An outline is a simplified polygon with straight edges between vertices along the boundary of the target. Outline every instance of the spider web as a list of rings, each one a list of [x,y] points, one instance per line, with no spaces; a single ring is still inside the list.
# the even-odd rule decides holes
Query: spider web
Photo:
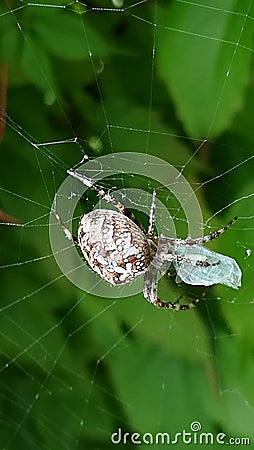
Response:
[[[219,431],[239,444],[244,436],[253,442],[254,399],[253,394],[253,230],[253,142],[252,123],[254,98],[253,81],[253,33],[254,5],[252,0],[200,1],[95,1],[87,2],[56,0],[50,3],[7,0],[0,7],[1,43],[1,102],[0,269],[1,284],[0,331],[0,393],[1,411],[0,448],[5,449],[107,449],[116,447],[111,434],[122,432],[118,447],[124,449],[127,441],[130,448],[148,446],[162,448],[163,444],[156,443],[156,433],[168,433],[173,441],[175,433],[191,432],[190,446],[200,446],[200,430],[214,435],[214,448],[222,446],[216,438]],[[66,177],[66,170],[105,155],[117,159],[118,171],[108,168],[107,177],[99,182],[105,189],[120,190],[120,199],[127,201],[146,227],[150,203],[143,193],[151,194],[155,187],[160,202],[157,213],[157,228],[163,225],[163,233],[171,237],[174,224],[176,236],[186,237],[190,224],[184,208],[189,202],[181,203],[174,193],[181,191],[178,177],[167,186],[159,182],[160,166],[153,165],[154,177],[147,177],[150,154],[165,161],[187,180],[199,202],[204,221],[195,224],[200,234],[215,231],[237,214],[239,220],[217,241],[210,244],[210,248],[236,259],[243,272],[242,286],[238,291],[222,286],[211,287],[195,310],[185,312],[161,311],[144,301],[141,293],[125,298],[121,295],[94,296],[73,285],[57,266],[49,239],[49,217],[54,196]],[[163,278],[158,292],[163,300],[175,301],[182,292],[185,301],[201,295],[202,288],[174,284],[174,280]],[[75,210],[73,231],[82,212],[91,210],[99,200],[87,190]],[[162,220],[162,207],[171,213],[172,222]],[[136,154],[143,154],[142,169],[136,170]],[[123,174],[122,164],[129,167]],[[187,443],[180,436],[179,444]]]

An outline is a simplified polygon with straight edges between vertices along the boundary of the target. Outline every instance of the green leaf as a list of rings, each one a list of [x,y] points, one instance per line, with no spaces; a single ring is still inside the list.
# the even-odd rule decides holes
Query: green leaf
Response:
[[[43,48],[39,46],[36,40],[31,40],[27,37],[24,41],[24,45],[22,57],[22,64],[23,70],[29,80],[31,80],[38,88],[44,92],[55,91],[54,86],[54,79],[53,75],[50,61],[46,53]]]
[[[19,44],[20,40],[20,36],[17,29],[10,29],[3,35],[2,42],[2,46],[3,50],[2,52],[3,56],[3,60],[7,62],[8,63],[12,64],[16,63],[17,59],[19,55],[18,51],[20,46]]]
[[[252,353],[246,352],[246,344],[234,341],[231,336],[225,336],[217,342],[217,354],[220,362],[221,384],[221,395],[218,400],[216,415],[216,419],[221,423],[224,430],[234,436],[250,437],[253,441],[254,434],[252,425],[254,418],[254,411],[253,404],[254,400],[253,389],[254,366]]]
[[[207,7],[200,7],[196,4],[185,2],[181,6],[178,2],[165,6],[159,7],[158,22],[157,63],[159,72],[174,100],[178,115],[189,135],[194,137],[202,136],[211,138],[224,131],[230,124],[235,113],[241,105],[246,83],[248,79],[248,74],[252,52],[247,49],[251,46],[252,33],[250,23],[246,21],[245,15],[238,12],[242,2],[230,1],[222,3],[225,10],[221,10],[221,2],[212,1]]]
[[[209,380],[206,376],[205,367],[181,360],[164,351],[164,349],[150,343],[146,339],[141,342],[130,342],[122,352],[117,352],[114,357],[111,366],[113,370],[112,374],[118,392],[117,396],[124,406],[128,419],[128,429],[143,433],[148,431],[152,433],[158,431],[163,432],[168,431],[172,435],[179,430],[179,424],[183,428],[191,423],[195,417],[202,417],[203,426],[206,422],[205,413],[206,405],[211,404],[211,392],[209,386]]]
[[[69,60],[83,60],[89,58],[89,52],[91,52],[97,56],[102,56],[108,53],[110,49],[105,39],[100,36],[99,32],[80,20],[80,16],[72,15],[66,15],[64,16],[59,14],[57,15],[49,15],[45,21],[38,17],[35,26],[35,31],[39,36],[44,46],[54,55]]]
[[[243,275],[242,280],[242,286],[237,293],[231,291],[230,296],[234,303],[226,302],[222,302],[223,311],[233,333],[238,335],[241,341],[245,342],[245,348],[252,352],[254,344],[253,309],[253,260],[254,256],[253,233],[253,226],[252,221],[254,214],[254,206],[253,197],[254,187],[254,183],[252,179],[249,184],[245,186],[243,190],[238,193],[240,201],[235,209],[232,213],[236,212],[239,217],[238,222],[234,225],[234,229],[229,230],[223,239],[227,254],[235,258],[241,267]],[[225,300],[225,292],[222,287],[217,288]],[[245,218],[249,215],[250,220]],[[226,298],[229,299],[229,292]]]

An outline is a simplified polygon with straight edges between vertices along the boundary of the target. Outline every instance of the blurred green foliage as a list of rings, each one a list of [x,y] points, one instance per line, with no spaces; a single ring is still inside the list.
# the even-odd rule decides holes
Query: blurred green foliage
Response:
[[[117,11],[110,1],[74,2],[55,0],[47,5],[41,0],[34,6],[25,1],[11,0],[0,5],[0,52],[2,71],[8,66],[8,83],[2,81],[1,92],[8,91],[6,126],[1,144],[0,209],[18,220],[16,224],[0,223],[0,274],[1,292],[0,329],[1,415],[0,446],[9,450],[19,449],[61,450],[114,448],[109,436],[120,427],[125,431],[145,433],[190,431],[190,423],[198,419],[204,431],[254,439],[253,423],[254,413],[253,255],[247,258],[246,250],[253,251],[253,124],[254,104],[253,67],[253,26],[254,6],[252,1],[203,1],[201,6],[190,1],[124,2],[124,10]],[[219,286],[207,290],[206,299],[193,311],[178,314],[157,310],[142,299],[142,295],[116,301],[91,296],[73,287],[56,266],[48,238],[48,217],[54,194],[66,175],[66,169],[75,165],[86,155],[93,158],[100,154],[129,151],[153,154],[184,170],[185,177],[195,186],[205,219],[221,212],[212,222],[213,227],[221,225],[236,214],[240,217],[237,224],[211,247],[237,259],[243,270],[243,286],[238,292]],[[173,301],[180,292],[170,280],[163,280],[160,287],[160,297]],[[140,187],[141,178],[126,179],[134,187]],[[199,295],[200,291],[187,287],[186,296]]]

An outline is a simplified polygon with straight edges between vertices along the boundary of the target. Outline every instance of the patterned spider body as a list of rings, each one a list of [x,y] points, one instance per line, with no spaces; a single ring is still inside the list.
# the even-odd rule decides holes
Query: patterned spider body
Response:
[[[194,307],[204,294],[187,305],[179,304],[179,299],[175,302],[169,302],[161,301],[157,295],[157,287],[159,275],[172,263],[176,271],[178,279],[188,284],[209,286],[220,283],[238,289],[241,285],[241,271],[235,260],[227,256],[212,251],[201,245],[218,237],[235,222],[236,216],[226,225],[220,229],[205,236],[193,239],[189,237],[185,239],[160,236],[156,238],[154,231],[156,193],[154,189],[150,211],[148,228],[146,232],[132,213],[110,193],[105,191],[84,175],[68,169],[69,174],[96,192],[99,197],[104,199],[116,207],[117,212],[109,209],[100,209],[94,210],[82,217],[79,226],[77,239],[67,228],[56,211],[54,213],[66,237],[80,249],[91,268],[106,281],[113,285],[118,285],[130,282],[144,273],[143,293],[146,300],[158,307],[176,310],[186,310]]]
[[[120,213],[110,210],[97,209],[90,212],[82,217],[78,230],[78,241],[80,249],[91,268],[105,280],[113,285],[116,285],[130,282],[144,273],[150,264],[152,257],[152,252],[148,240],[142,230],[129,218]]]

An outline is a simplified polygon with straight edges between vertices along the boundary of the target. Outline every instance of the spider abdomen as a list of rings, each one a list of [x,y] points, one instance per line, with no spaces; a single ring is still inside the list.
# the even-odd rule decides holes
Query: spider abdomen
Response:
[[[120,213],[110,210],[96,209],[85,215],[81,219],[78,231],[78,239],[80,248],[86,260],[92,269],[105,280],[114,285],[126,283],[130,282],[145,272],[151,261],[151,254],[149,244],[145,235],[142,231],[131,219]]]

